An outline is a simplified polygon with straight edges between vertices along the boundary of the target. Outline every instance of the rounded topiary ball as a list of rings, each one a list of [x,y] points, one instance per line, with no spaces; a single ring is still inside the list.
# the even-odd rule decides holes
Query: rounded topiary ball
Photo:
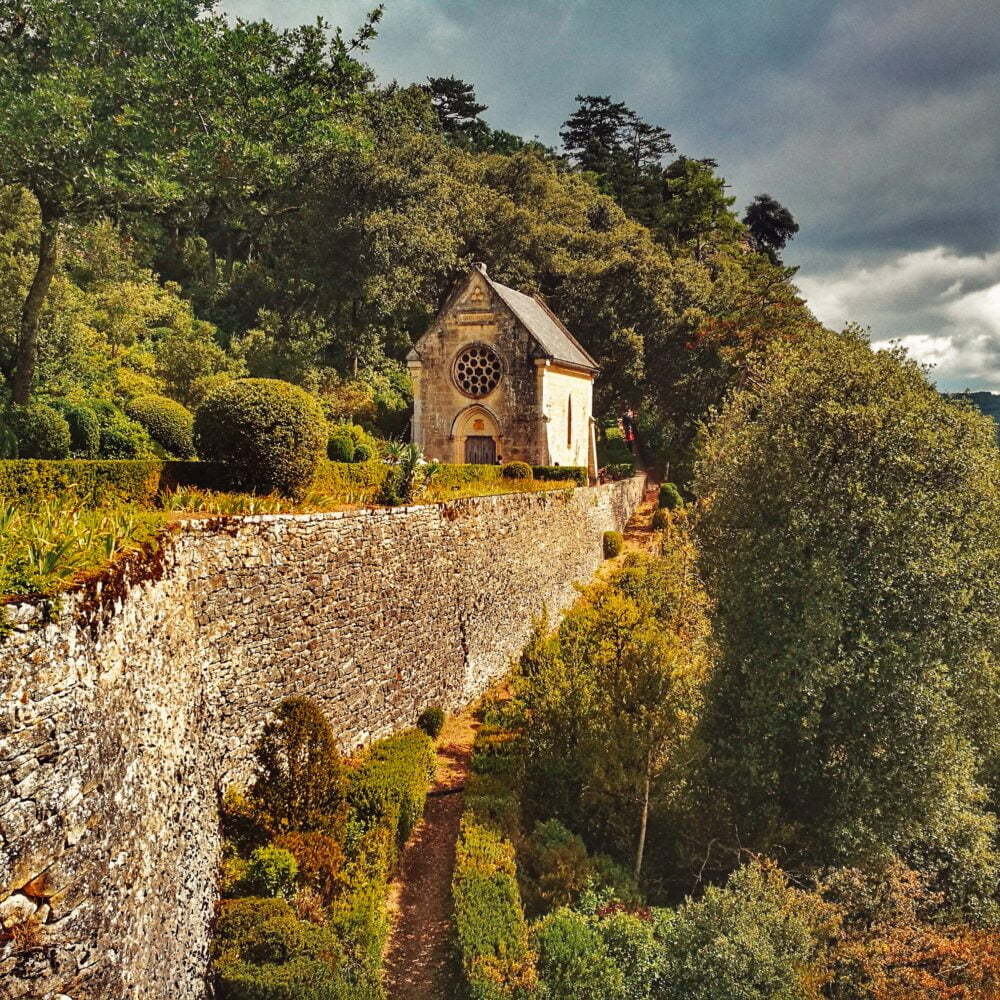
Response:
[[[668,527],[670,523],[670,515],[666,509],[660,508],[653,513],[651,525],[654,530],[662,530]]]
[[[154,394],[147,394],[133,398],[125,408],[126,414],[145,428],[152,439],[160,445],[171,455],[184,459],[193,458],[195,453],[193,438],[193,415],[181,404],[167,397]]]
[[[342,463],[355,463],[356,457],[357,445],[349,427],[345,425],[337,425],[331,429],[327,445],[327,454],[330,461]]]
[[[533,477],[533,472],[531,466],[524,462],[516,461],[505,464],[501,468],[501,477],[512,480],[531,480]]]
[[[682,505],[683,501],[681,494],[675,484],[671,483],[664,483],[660,486],[659,493],[659,507],[671,510],[676,509]]]
[[[34,403],[23,406],[16,406],[10,411],[9,418],[10,427],[17,442],[18,458],[56,460],[69,458],[71,448],[71,438],[69,425],[63,415],[51,406],[41,403]]]
[[[622,533],[615,531],[606,531],[603,536],[603,544],[604,558],[610,559],[620,555],[624,548],[624,539]]]
[[[306,391],[289,383],[271,379],[243,379],[230,382],[212,392],[197,410],[194,422],[194,444],[201,458],[228,464],[248,487],[265,492],[277,492],[293,497],[303,497],[313,479],[327,443],[327,425],[318,402]]]

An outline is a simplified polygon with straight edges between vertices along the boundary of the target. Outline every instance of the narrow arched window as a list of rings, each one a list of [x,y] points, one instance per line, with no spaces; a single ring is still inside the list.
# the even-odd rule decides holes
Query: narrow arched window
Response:
[[[573,402],[571,394],[568,398],[567,407],[567,446],[571,448],[573,441]]]

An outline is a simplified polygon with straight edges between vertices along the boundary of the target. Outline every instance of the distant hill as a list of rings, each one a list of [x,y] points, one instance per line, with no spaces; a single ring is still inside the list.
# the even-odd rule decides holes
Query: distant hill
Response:
[[[959,399],[967,399],[985,415],[990,417],[998,424],[998,437],[1000,437],[1000,393],[986,391],[956,393],[946,394],[948,398]]]

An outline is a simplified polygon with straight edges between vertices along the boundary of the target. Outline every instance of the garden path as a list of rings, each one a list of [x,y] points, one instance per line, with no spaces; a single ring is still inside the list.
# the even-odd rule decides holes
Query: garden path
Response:
[[[437,742],[437,760],[435,777],[422,820],[403,849],[398,876],[392,888],[390,903],[394,924],[386,955],[384,983],[388,997],[398,1000],[449,1000],[460,995],[459,974],[454,955],[451,886],[459,824],[463,806],[463,790],[468,773],[472,747],[479,723],[467,712],[447,719]]]

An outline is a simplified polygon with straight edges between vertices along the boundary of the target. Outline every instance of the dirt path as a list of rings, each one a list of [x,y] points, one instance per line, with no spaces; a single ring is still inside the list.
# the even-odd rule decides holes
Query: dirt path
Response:
[[[467,777],[472,746],[478,724],[468,713],[448,718],[438,741],[435,781],[426,805],[424,817],[403,849],[398,877],[392,888],[390,903],[395,925],[387,949],[384,982],[388,996],[394,1000],[449,1000],[460,994],[453,953],[451,885],[459,823],[463,806],[461,790]]]

